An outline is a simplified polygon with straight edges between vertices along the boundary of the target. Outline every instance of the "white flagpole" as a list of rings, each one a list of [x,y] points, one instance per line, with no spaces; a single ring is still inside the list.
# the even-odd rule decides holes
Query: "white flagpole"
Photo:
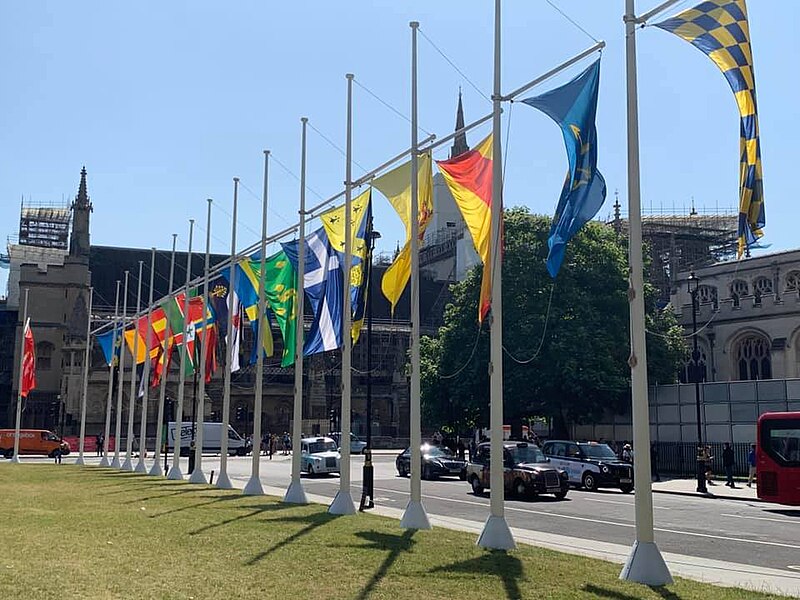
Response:
[[[81,417],[79,443],[79,456],[76,462],[77,465],[84,465],[85,429],[88,386],[88,376],[90,355],[91,343],[91,319],[93,296],[93,287],[89,287],[89,293],[86,344],[84,360],[84,367],[81,406]]]
[[[22,393],[23,377],[24,354],[25,348],[25,330],[27,325],[28,313],[27,315],[29,289],[25,288],[25,293],[24,308],[23,313],[20,352],[17,405],[16,409],[15,434],[14,439],[14,454],[11,462],[17,463],[21,462],[19,455],[19,440],[21,424]]]
[[[142,407],[140,423],[140,445],[139,459],[135,471],[138,473],[147,473],[146,463],[145,465],[146,449],[147,415],[149,401],[150,385],[150,375],[151,363],[150,350],[152,342],[152,322],[153,290],[156,247],[151,247],[151,257],[147,319],[147,329],[145,343],[145,360],[143,374],[143,384],[144,392],[142,400]],[[156,462],[158,462],[157,453],[156,454]]]
[[[430,529],[431,526],[421,498],[421,417],[420,394],[421,386],[420,359],[420,303],[419,280],[419,241],[418,154],[418,113],[417,90],[417,31],[420,24],[415,21],[410,23],[412,34],[411,87],[411,162],[411,276],[410,280],[411,294],[411,345],[410,434],[411,472],[410,489],[411,495],[400,524],[402,529]]]
[[[222,425],[220,458],[220,471],[216,486],[221,489],[232,489],[232,484],[227,474],[228,446],[228,432],[229,426],[232,348],[234,317],[234,312],[239,308],[233,302],[236,276],[236,243],[238,192],[239,178],[234,177],[234,186],[232,220],[231,247],[230,271],[227,300],[228,308],[226,350],[223,389]]]
[[[149,475],[156,476],[163,476],[163,470],[161,466],[161,454],[166,383],[168,376],[168,371],[169,365],[167,361],[167,354],[169,343],[169,338],[172,332],[169,329],[169,324],[167,321],[164,332],[163,351],[164,365],[162,370],[160,382],[158,411],[157,416],[154,463],[149,472]],[[172,247],[169,280],[169,287],[167,291],[167,297],[172,293],[176,244],[177,234],[172,234]],[[164,452],[166,455],[166,448],[164,445]]]
[[[209,296],[209,283],[211,224],[212,201],[209,197],[207,211],[206,241],[205,258],[205,274],[203,292],[203,312],[201,329],[202,335],[200,378],[197,405],[197,413],[195,417],[195,459],[194,469],[189,479],[190,483],[208,484],[202,470],[202,455],[204,432],[204,417],[206,366],[207,355],[209,350],[207,324],[207,319]],[[201,335],[195,338],[200,341]]]
[[[352,257],[351,222],[352,218],[352,90],[353,74],[347,74],[347,117],[346,150],[345,209],[344,235],[345,247],[344,268],[342,338],[342,360],[341,373],[342,385],[340,445],[341,460],[340,465],[340,489],[329,508],[329,513],[343,515],[355,514],[356,510],[351,495],[350,435],[351,425],[351,384],[352,380],[351,365],[352,342],[351,331],[352,322],[350,284]]]
[[[191,279],[191,268],[193,231],[194,219],[190,219],[189,237],[188,242],[186,274],[186,285],[184,291],[182,342],[180,348],[180,363],[178,396],[175,414],[175,425],[173,445],[173,462],[167,475],[169,480],[182,480],[183,476],[180,466],[180,456],[182,440],[183,408],[185,389],[185,371],[187,356],[190,299],[189,294],[189,283]]]
[[[102,457],[99,466],[107,468],[110,464],[108,457],[108,442],[110,435],[114,373],[114,357],[116,353],[116,346],[119,310],[120,280],[116,280],[116,287],[115,310],[112,328],[112,354],[111,363],[109,366],[109,374],[107,394],[106,414],[102,453]]]
[[[125,344],[124,334],[126,325],[129,272],[126,269],[124,281],[123,308],[121,318],[120,336],[121,336],[118,374],[117,397],[117,406],[115,424],[115,446],[114,457],[110,466],[117,469],[121,467],[120,457],[121,418],[122,414],[123,391],[124,375],[125,351],[126,342]]]
[[[138,394],[137,381],[139,338],[138,324],[141,301],[141,282],[143,265],[143,261],[138,261],[139,265],[137,285],[137,296],[136,315],[133,319],[134,329],[134,338],[133,357],[129,393],[129,410],[126,441],[126,458],[121,468],[126,471],[134,471],[132,460],[133,450],[135,409],[136,399]]]
[[[266,308],[265,277],[267,225],[268,190],[268,169],[270,153],[267,149],[264,153],[264,178],[262,204],[262,224],[260,254],[259,291],[257,311],[258,327],[255,342],[257,350],[257,356],[254,397],[254,411],[252,445],[252,459],[251,476],[242,492],[247,495],[263,495],[264,491],[260,479],[260,460],[263,380],[263,362],[264,354],[262,342],[263,333],[269,324],[265,314]],[[299,452],[299,446],[295,445],[294,452]]]
[[[479,546],[491,549],[506,550],[515,548],[515,543],[504,516],[503,423],[503,400],[502,299],[502,269],[501,265],[502,249],[501,226],[503,217],[501,151],[501,0],[495,0],[494,79],[493,102],[493,144],[491,226],[491,238],[489,256],[492,286],[491,295],[490,338],[490,418],[491,436],[490,459],[490,515],[477,542]]]
[[[292,438],[293,442],[292,461],[292,476],[290,485],[284,496],[284,502],[302,504],[307,503],[307,499],[301,483],[301,463],[300,442],[302,427],[303,373],[304,358],[303,354],[304,334],[304,287],[305,265],[305,210],[306,152],[306,132],[308,119],[304,117],[300,119],[302,124],[301,147],[300,201],[299,220],[297,286],[297,293],[295,299],[296,330],[295,345],[294,380],[294,398]]]
[[[631,369],[633,434],[636,457],[634,462],[636,539],[619,578],[629,580],[652,586],[661,586],[672,583],[672,577],[654,540],[652,491],[651,486],[650,442],[645,323],[639,159],[638,102],[635,34],[636,30],[635,0],[626,0],[626,11],[624,17],[626,37],[627,112],[629,239],[630,286],[628,295],[630,306],[631,351],[629,362]]]

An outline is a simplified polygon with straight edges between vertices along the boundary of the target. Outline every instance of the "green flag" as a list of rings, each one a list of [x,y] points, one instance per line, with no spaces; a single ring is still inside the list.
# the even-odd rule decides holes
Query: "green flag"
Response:
[[[283,349],[281,367],[294,365],[296,342],[296,324],[295,299],[297,291],[295,271],[285,252],[281,251],[265,260],[265,293],[268,306],[275,316],[283,338]],[[251,260],[246,265],[255,277],[256,281],[260,280],[260,260]]]

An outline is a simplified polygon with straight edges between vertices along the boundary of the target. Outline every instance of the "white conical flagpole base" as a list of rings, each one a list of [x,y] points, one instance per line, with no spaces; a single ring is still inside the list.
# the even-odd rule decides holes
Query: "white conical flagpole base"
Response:
[[[672,584],[673,580],[666,564],[655,542],[643,542],[635,541],[630,554],[625,563],[619,578],[623,580],[633,581],[650,586],[662,586]]]
[[[127,456],[124,462],[120,468],[124,471],[133,471],[134,469],[130,456]]]
[[[15,454],[12,458],[10,462],[13,463],[17,464],[21,464],[21,460],[18,454]]]
[[[111,468],[119,469],[121,466],[121,464],[118,456],[114,456],[114,457],[110,465]]]
[[[263,487],[259,478],[251,476],[243,490],[243,495],[264,495]]]
[[[183,475],[178,464],[173,464],[169,471],[167,475],[167,479],[172,480],[183,480]]]
[[[140,459],[137,463],[135,470],[136,473],[145,474],[147,474],[147,469],[144,460],[140,458]]]
[[[188,482],[195,484],[209,484],[202,470],[198,468],[195,468],[190,477]]]
[[[484,528],[477,542],[478,546],[489,549],[502,550],[513,550],[516,546],[512,535],[504,517],[500,516],[490,516],[485,523]]]
[[[74,465],[85,466],[86,463],[85,462],[83,456],[79,456]]]
[[[163,470],[161,467],[160,461],[158,460],[158,456],[156,459],[148,474],[151,476],[156,476],[160,477],[163,476]]]
[[[356,513],[356,509],[349,491],[344,491],[340,490],[329,507],[328,513],[336,515],[352,515]]]
[[[307,504],[308,502],[300,480],[293,480],[287,490],[283,499],[283,503],[302,504]]]
[[[421,501],[410,500],[407,505],[403,516],[400,523],[400,527],[404,529],[417,530],[428,530],[432,528],[425,509]]]
[[[98,465],[100,467],[109,467],[110,463],[107,457],[105,456],[104,455]]]
[[[226,472],[220,472],[219,476],[216,483],[216,487],[220,489],[233,489],[233,486]]]

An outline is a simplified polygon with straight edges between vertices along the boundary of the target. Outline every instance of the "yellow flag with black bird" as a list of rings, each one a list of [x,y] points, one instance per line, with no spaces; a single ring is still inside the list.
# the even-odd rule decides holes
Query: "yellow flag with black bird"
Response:
[[[673,33],[692,44],[708,56],[720,69],[734,92],[740,115],[740,191],[738,233],[738,257],[763,234],[762,229],[765,224],[761,158],[754,73],[748,20],[745,0],[708,0],[671,18],[655,25],[660,28]]]

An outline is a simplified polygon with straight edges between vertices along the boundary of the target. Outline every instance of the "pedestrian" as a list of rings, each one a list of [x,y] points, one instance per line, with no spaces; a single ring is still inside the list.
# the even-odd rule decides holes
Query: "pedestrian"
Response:
[[[98,434],[97,436],[96,434],[96,453],[97,457],[102,455],[103,444],[104,438],[102,434]]]
[[[57,449],[53,451],[54,461],[55,464],[62,464],[62,452],[60,448],[57,448]]]
[[[658,471],[658,452],[657,443],[654,441],[652,441],[650,450],[651,466],[651,470],[655,481],[658,482],[660,481],[660,477]]]
[[[734,450],[729,442],[725,442],[722,455],[723,459],[723,464],[726,476],[726,483],[725,485],[733,489],[736,487],[734,482],[733,475],[735,464]]]
[[[289,436],[287,432],[284,432],[282,441],[283,447],[283,455],[288,455],[289,451]]]
[[[440,431],[436,430],[432,436],[432,440],[434,445],[438,446],[442,443],[443,439],[443,437]]]
[[[705,468],[705,474],[706,480],[708,485],[715,485],[713,478],[712,461],[714,457],[711,453],[711,449],[710,445],[706,445],[703,451],[702,456]]]
[[[629,463],[633,463],[633,453],[631,445],[628,443],[624,443],[623,449],[621,457],[622,461]]]
[[[748,480],[747,487],[752,487],[752,484],[755,480],[757,483],[756,472],[756,444],[751,444],[747,459],[749,468]]]
[[[474,458],[476,451],[476,443],[474,437],[470,440],[469,449],[469,459],[471,462]]]
[[[457,450],[458,458],[463,461],[465,458],[466,448],[462,439],[459,437],[457,444]]]
[[[274,434],[270,434],[269,439],[269,457],[271,461],[274,453],[275,453],[276,445],[276,435]]]

